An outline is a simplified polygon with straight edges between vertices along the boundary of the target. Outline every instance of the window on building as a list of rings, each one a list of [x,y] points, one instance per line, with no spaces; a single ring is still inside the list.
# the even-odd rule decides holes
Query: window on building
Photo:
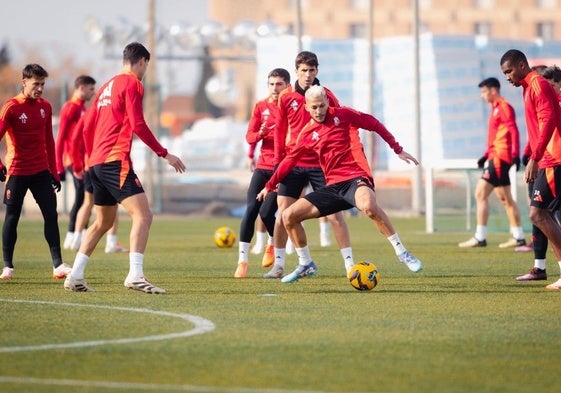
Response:
[[[350,6],[351,9],[362,10],[366,10],[369,8],[369,4],[370,0],[349,0]]]
[[[367,38],[368,33],[367,32],[367,25],[363,23],[354,23],[349,25],[349,36],[352,38]]]
[[[553,40],[554,36],[554,24],[551,22],[541,22],[537,23],[537,37],[543,40]]]
[[[479,9],[489,9],[493,7],[494,5],[494,0],[473,0],[473,2],[474,8]]]
[[[489,22],[476,22],[474,25],[474,34],[476,35],[480,35],[491,36],[491,26]]]
[[[536,0],[536,6],[539,8],[547,9],[550,8],[555,8],[557,5],[557,0]]]

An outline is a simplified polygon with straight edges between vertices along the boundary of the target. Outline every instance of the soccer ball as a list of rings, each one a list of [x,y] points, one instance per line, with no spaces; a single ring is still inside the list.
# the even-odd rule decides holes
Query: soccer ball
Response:
[[[372,263],[367,261],[361,261],[353,266],[348,275],[351,285],[356,289],[362,291],[370,290],[374,289],[377,285],[380,279],[380,275],[378,271],[376,266]]]
[[[214,241],[216,245],[220,248],[230,248],[234,245],[236,238],[235,232],[229,227],[223,226],[215,230],[214,237]]]

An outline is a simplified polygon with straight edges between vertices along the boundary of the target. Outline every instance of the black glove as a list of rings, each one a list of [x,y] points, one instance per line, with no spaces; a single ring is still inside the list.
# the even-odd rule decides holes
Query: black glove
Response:
[[[527,165],[529,161],[530,157],[529,155],[523,155],[522,158],[522,163],[524,166],[528,166]]]
[[[477,162],[478,168],[483,168],[487,159],[485,156],[481,157]]]
[[[515,157],[513,160],[513,165],[517,166],[516,167],[516,171],[519,171],[521,162],[519,157]]]
[[[60,192],[61,188],[61,182],[54,179],[56,178],[52,177],[52,184],[53,190],[57,191],[55,192]]]
[[[63,172],[58,174],[61,182],[64,182],[66,179],[66,172]]]
[[[7,171],[6,167],[3,166],[0,170],[0,182],[5,182],[7,173]]]

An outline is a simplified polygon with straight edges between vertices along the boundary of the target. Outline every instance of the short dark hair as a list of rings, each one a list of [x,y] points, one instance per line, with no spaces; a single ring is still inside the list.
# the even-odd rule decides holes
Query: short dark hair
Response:
[[[500,83],[498,79],[494,77],[490,77],[481,81],[478,85],[479,88],[485,87],[490,88],[495,88],[499,90],[500,90]]]
[[[509,61],[511,64],[514,63],[524,62],[524,64],[529,64],[525,55],[522,51],[515,49],[511,49],[506,52],[502,56],[500,61],[500,65],[502,65],[506,62]]]
[[[123,62],[133,65],[137,63],[142,59],[150,60],[150,53],[145,46],[138,42],[132,42],[125,47],[123,51]]]
[[[88,75],[79,75],[75,80],[74,86],[76,89],[80,87],[81,86],[88,85],[92,85],[96,84],[96,82],[94,78]]]
[[[316,69],[319,65],[318,59],[316,54],[312,52],[308,51],[301,51],[297,56],[295,60],[295,66],[297,70],[300,64],[316,67]]]
[[[275,68],[268,74],[268,78],[273,77],[281,77],[288,85],[290,82],[290,74],[286,69],[282,68]]]
[[[533,71],[536,71],[538,74],[542,75],[545,70],[547,69],[547,66],[545,65],[541,64],[539,65],[535,65],[531,67],[532,72]]]
[[[548,67],[542,72],[542,76],[546,79],[551,80],[556,83],[561,82],[561,70],[558,66],[554,65],[549,67]]]
[[[32,63],[33,64],[28,64],[23,68],[22,73],[22,79],[37,78],[45,78],[49,77],[47,72],[42,66],[38,64]]]

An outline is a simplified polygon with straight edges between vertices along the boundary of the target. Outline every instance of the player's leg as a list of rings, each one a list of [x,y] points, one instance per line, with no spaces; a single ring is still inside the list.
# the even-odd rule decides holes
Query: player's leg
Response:
[[[128,252],[128,249],[122,246],[118,241],[118,237],[119,217],[118,210],[114,222],[110,229],[108,231],[106,236],[106,240],[105,253],[115,253]]]
[[[74,201],[69,213],[69,217],[68,230],[63,243],[63,249],[70,249],[76,232],[76,225],[77,217],[79,210],[84,202],[85,195],[85,191],[84,180],[75,176],[70,167],[70,172],[73,180],[74,190]]]
[[[23,204],[23,200],[28,188],[25,177],[14,175],[8,177],[4,192],[5,216],[2,231],[2,240],[4,267],[0,278],[4,280],[12,279],[14,270],[13,259],[14,251],[17,238],[17,228],[21,214]]]
[[[375,192],[372,184],[365,179],[361,182],[353,182],[354,194],[355,206],[372,220],[380,233],[386,237],[394,249],[395,253],[400,261],[406,265],[412,272],[418,272],[423,269],[421,261],[412,255],[407,249],[399,237],[392,224],[389,218],[382,208],[377,204]]]
[[[519,209],[517,204],[512,197],[511,185],[495,187],[495,194],[504,207],[509,221],[512,238],[503,243],[499,244],[500,248],[516,247],[525,245],[526,241],[524,237],[524,233],[521,224],[521,219]]]
[[[60,234],[58,223],[57,201],[55,192],[52,186],[52,176],[47,170],[31,177],[29,188],[34,198],[40,209],[44,222],[44,236],[49,246],[53,267],[53,277],[59,279],[64,278],[70,273],[71,267],[63,262],[61,253]]]
[[[264,223],[259,215],[258,215],[255,222],[255,242],[251,250],[251,254],[261,254],[264,250],[267,240],[267,231]]]
[[[277,204],[277,193],[272,191],[262,203],[259,212],[259,216],[266,229],[267,237],[264,253],[262,259],[262,267],[266,268],[273,265],[275,257],[273,240],[276,217],[276,213],[278,209]]]
[[[84,188],[84,200],[77,214],[74,236],[71,243],[70,249],[74,251],[79,250],[82,238],[86,231],[87,226],[90,219],[94,204],[93,187],[89,171],[85,171],[83,176]]]
[[[487,230],[487,225],[489,214],[489,203],[488,201],[490,193],[494,190],[494,186],[486,180],[480,178],[475,188],[476,212],[476,216],[477,222],[476,231],[473,237],[466,241],[458,244],[458,246],[463,248],[470,247],[485,247],[487,244],[486,240]]]

